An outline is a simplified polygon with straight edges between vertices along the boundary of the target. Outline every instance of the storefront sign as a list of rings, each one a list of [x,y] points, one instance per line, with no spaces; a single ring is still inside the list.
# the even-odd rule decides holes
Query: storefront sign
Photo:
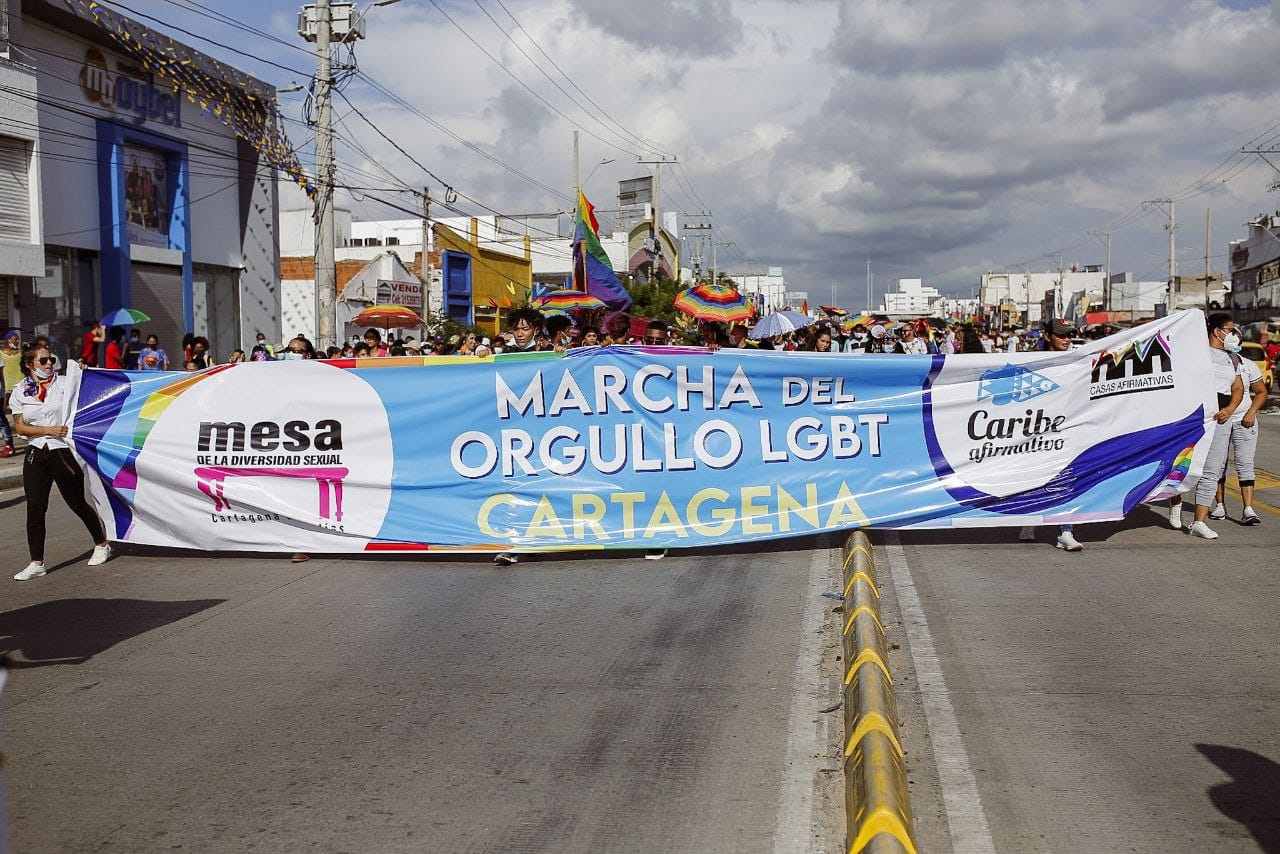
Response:
[[[993,527],[1119,519],[1141,501],[1172,491],[1199,471],[1205,425],[1215,409],[1202,314],[1190,310],[1069,352],[938,356],[847,356],[756,351],[624,347],[479,360],[472,358],[253,363],[223,366],[195,374],[139,374],[94,370],[68,374],[79,385],[73,434],[76,450],[87,463],[93,494],[115,540],[196,549],[343,552],[476,548],[580,549],[701,546],[785,537],[860,527]]]
[[[423,286],[420,281],[406,282],[382,280],[378,280],[376,298],[378,304],[400,305],[420,312],[423,307]]]
[[[100,104],[112,111],[128,115],[134,125],[141,125],[148,121],[158,121],[171,127],[181,127],[181,95],[155,85],[154,75],[120,65],[113,72],[107,59],[100,50],[90,48],[86,52],[80,75],[80,83],[83,94],[89,101]]]

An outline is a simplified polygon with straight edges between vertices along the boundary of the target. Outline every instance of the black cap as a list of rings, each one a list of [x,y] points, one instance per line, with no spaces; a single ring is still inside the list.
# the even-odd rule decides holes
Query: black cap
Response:
[[[1076,327],[1066,319],[1056,318],[1049,321],[1045,324],[1045,329],[1046,333],[1055,335],[1060,337],[1073,336],[1076,332]]]

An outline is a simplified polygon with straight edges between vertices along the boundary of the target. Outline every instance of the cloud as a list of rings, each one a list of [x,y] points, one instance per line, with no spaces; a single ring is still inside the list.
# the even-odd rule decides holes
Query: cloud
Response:
[[[634,48],[676,56],[689,53],[719,56],[731,55],[737,47],[742,34],[742,22],[736,17],[730,0],[653,0],[640,4],[626,0],[574,0],[573,4],[593,26],[609,35],[623,40]]]
[[[868,256],[882,281],[892,275],[917,275],[944,289],[968,293],[981,270],[1025,261],[1035,270],[1057,265],[1044,254],[1063,249],[1067,263],[1100,263],[1104,249],[1084,232],[1118,219],[1145,200],[1179,193],[1179,220],[1198,222],[1212,205],[1219,255],[1247,217],[1276,205],[1265,189],[1271,170],[1230,159],[1242,145],[1280,119],[1280,97],[1261,72],[1280,33],[1280,3],[1046,0],[666,0],[645,4],[584,0],[505,0],[538,47],[489,1],[485,5],[529,56],[525,56],[471,3],[446,6],[460,26],[580,127],[586,190],[608,221],[618,180],[647,173],[635,160],[657,148],[679,156],[683,170],[663,169],[664,209],[715,212],[723,266],[783,266],[794,288],[826,294],[833,280],[850,303],[862,293]],[[362,69],[488,155],[482,156],[354,80],[347,91],[384,130],[456,188],[502,211],[566,209],[573,125],[539,104],[426,4],[399,4],[370,15],[369,38],[356,47]],[[422,185],[427,177],[351,116],[339,129],[369,154],[339,142],[340,159],[369,179]],[[1158,275],[1168,246],[1162,216],[1151,214],[1115,229],[1114,267]],[[1183,226],[1184,253],[1203,253],[1203,242]],[[566,81],[536,47],[543,49],[573,82]],[[1256,140],[1280,142],[1280,128]],[[494,157],[533,181],[494,164]]]

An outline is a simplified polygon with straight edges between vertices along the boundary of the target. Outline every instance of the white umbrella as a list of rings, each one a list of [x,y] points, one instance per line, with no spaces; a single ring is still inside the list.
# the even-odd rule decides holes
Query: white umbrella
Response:
[[[783,335],[814,324],[816,320],[802,313],[791,311],[778,311],[761,318],[749,332],[749,337],[754,340],[759,340],[779,335]]]

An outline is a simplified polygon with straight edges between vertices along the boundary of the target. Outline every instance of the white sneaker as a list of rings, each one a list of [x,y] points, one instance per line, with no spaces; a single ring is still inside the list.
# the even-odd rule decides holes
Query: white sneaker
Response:
[[[111,544],[107,544],[95,546],[92,554],[87,563],[90,566],[98,566],[103,564],[111,558],[112,554]]]
[[[1020,542],[1036,542],[1036,530],[1034,526],[1023,526],[1019,532],[1018,538]]]
[[[1242,520],[1245,525],[1260,525],[1262,520],[1261,519],[1251,506],[1245,506],[1243,513],[1243,518]]]
[[[1219,535],[1208,526],[1205,522],[1199,521],[1194,521],[1189,528],[1189,533],[1193,536],[1210,540],[1218,538]]]
[[[32,561],[27,567],[13,576],[14,580],[25,581],[40,577],[46,575],[46,569],[43,563]]]
[[[1169,514],[1169,522],[1171,527],[1177,530],[1181,530],[1183,526],[1181,508],[1181,504],[1180,504],[1170,509]]]
[[[1064,531],[1057,537],[1056,548],[1070,552],[1078,552],[1083,550],[1083,545],[1078,542],[1070,531]]]
[[[667,554],[667,549],[658,549],[656,550],[647,550],[644,556],[645,560],[662,560]]]
[[[501,552],[496,554],[493,561],[495,565],[502,566],[507,566],[515,564],[518,562],[518,557],[515,553],[507,552]]]
[[[1219,502],[1212,507],[1209,514],[1209,519],[1222,520],[1228,518],[1224,503]]]

